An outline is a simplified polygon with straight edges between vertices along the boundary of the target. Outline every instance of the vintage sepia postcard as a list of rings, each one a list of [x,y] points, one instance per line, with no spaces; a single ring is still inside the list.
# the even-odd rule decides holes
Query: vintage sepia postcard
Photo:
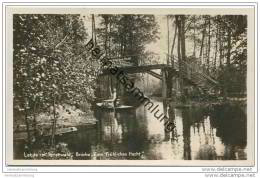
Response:
[[[133,8],[71,7],[50,7],[46,6],[22,7],[11,6],[6,8],[6,102],[6,156],[8,165],[82,165],[97,166],[101,165],[150,166],[253,166],[255,162],[255,102],[254,95],[255,31],[254,8]]]

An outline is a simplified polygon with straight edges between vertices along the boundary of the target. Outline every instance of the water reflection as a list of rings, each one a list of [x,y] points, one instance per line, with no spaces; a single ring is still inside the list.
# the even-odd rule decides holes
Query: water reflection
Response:
[[[247,126],[246,113],[240,108],[242,107],[238,105],[232,106],[228,104],[224,104],[226,105],[217,105],[211,113],[212,126],[217,129],[216,130],[216,136],[221,139],[221,141],[225,146],[223,158],[224,159],[232,160],[237,159],[246,159],[246,151],[245,153],[247,142]],[[246,110],[245,107],[244,110]]]
[[[98,120],[97,124],[93,126],[78,126],[78,132],[57,137],[58,141],[68,143],[69,149],[74,153],[74,159],[95,159],[99,160],[112,159],[143,159],[156,160],[160,159],[177,160],[191,160],[195,159],[202,160],[211,160],[220,159],[218,160],[246,159],[246,115],[241,106],[221,105],[217,105],[213,107],[200,107],[176,109],[174,103],[167,103],[166,108],[160,100],[154,100],[154,104],[159,106],[160,111],[166,110],[168,118],[173,121],[175,125],[173,133],[165,133],[164,124],[157,120],[152,113],[142,106],[135,109],[118,112],[103,110],[96,110],[95,116]],[[135,155],[131,153],[141,153]]]

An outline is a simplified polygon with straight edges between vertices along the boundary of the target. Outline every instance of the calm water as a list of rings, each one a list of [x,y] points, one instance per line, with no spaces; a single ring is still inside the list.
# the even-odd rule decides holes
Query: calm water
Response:
[[[205,159],[209,160],[212,159],[246,159],[246,114],[241,108],[237,106],[222,105],[209,108],[204,108],[168,109],[169,117],[174,118],[174,122],[176,127],[171,134],[165,133],[163,124],[159,121],[143,106],[134,109],[116,113],[109,111],[97,110],[95,115],[98,121],[96,125],[92,126],[79,126],[77,132],[64,135],[57,138],[57,141],[68,143],[69,150],[74,153],[74,159],[151,159],[149,160],[166,159],[172,160]],[[154,100],[154,104],[158,104],[160,111],[164,111],[162,102]]]
[[[165,133],[163,124],[154,117],[144,106],[140,106],[139,108],[117,113],[101,110],[97,110],[96,116],[99,121],[95,126],[84,127],[84,126],[78,128],[78,132],[58,138],[61,140],[68,143],[71,151],[76,153],[74,159],[150,159],[154,160],[159,159],[168,159],[172,160],[193,159],[246,159],[246,116],[243,110],[239,107],[225,105],[209,108],[197,108],[175,109],[168,111],[170,115],[175,115],[174,121],[176,126],[175,131],[170,134]],[[164,111],[162,102],[154,101],[155,104],[159,104],[160,111]]]

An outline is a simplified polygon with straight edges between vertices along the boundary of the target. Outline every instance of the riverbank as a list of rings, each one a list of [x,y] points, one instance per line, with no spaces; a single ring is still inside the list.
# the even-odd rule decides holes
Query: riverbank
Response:
[[[187,101],[181,101],[181,99],[177,98],[178,99],[168,98],[167,101],[169,104],[170,102],[172,106],[177,108],[188,107],[205,107],[215,105],[227,104],[236,105],[240,105],[242,106],[247,104],[247,98],[245,97],[227,97],[225,100],[223,97],[220,97],[212,99],[197,101],[199,100],[187,99],[185,100]],[[163,101],[163,98],[161,97],[150,96],[150,98],[159,101]]]
[[[90,104],[84,104],[84,109],[80,109],[75,107],[68,104],[64,104],[62,105],[57,105],[56,108],[56,121],[57,119],[56,130],[58,131],[62,129],[71,128],[73,128],[84,125],[92,125],[96,124],[97,121],[92,110],[89,108],[91,108]],[[39,135],[43,135],[47,136],[51,134],[52,130],[53,120],[53,115],[52,108],[50,108],[50,111],[41,113],[36,116],[36,130]],[[14,127],[13,125],[14,133],[14,140],[26,140],[27,138],[27,133],[26,126],[24,121],[24,117],[20,115],[19,117],[15,117],[14,120]],[[33,123],[33,117],[29,117],[29,129],[32,134],[34,130]],[[71,129],[72,131],[76,129]]]

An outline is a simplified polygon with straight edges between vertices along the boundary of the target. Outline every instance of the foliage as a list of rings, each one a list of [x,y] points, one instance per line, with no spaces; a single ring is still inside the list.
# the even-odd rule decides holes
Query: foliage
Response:
[[[142,60],[150,54],[145,51],[145,45],[154,41],[159,38],[157,37],[158,30],[158,25],[155,19],[154,15],[101,15],[102,19],[101,20],[101,28],[98,29],[98,34],[102,42],[104,42],[104,48],[108,56],[114,57],[123,56],[131,56],[132,62],[137,65],[138,63],[143,62]]]
[[[51,106],[54,107],[59,103],[70,103],[74,104],[86,99],[90,100],[94,98],[94,90],[95,76],[89,75],[87,71],[94,70],[98,70],[91,61],[88,54],[82,55],[84,51],[84,46],[87,41],[87,34],[83,22],[78,15],[52,15],[44,14],[40,15],[36,14],[31,15],[21,14],[16,14],[13,18],[14,33],[13,50],[13,69],[14,73],[13,77],[14,95],[14,108],[24,112],[25,120],[31,115],[48,110]],[[54,117],[55,120],[55,112]]]
[[[194,61],[204,67],[207,74],[219,81],[222,87],[222,94],[243,93],[247,92],[246,91],[247,56],[247,17],[242,15],[218,15],[214,16],[204,15],[185,15],[185,22],[184,31],[186,46],[186,59]],[[169,16],[172,22],[173,29],[177,24],[175,16]],[[179,36],[182,32],[175,31]],[[177,55],[177,49],[174,50],[176,57]],[[174,40],[172,46],[174,46]]]

